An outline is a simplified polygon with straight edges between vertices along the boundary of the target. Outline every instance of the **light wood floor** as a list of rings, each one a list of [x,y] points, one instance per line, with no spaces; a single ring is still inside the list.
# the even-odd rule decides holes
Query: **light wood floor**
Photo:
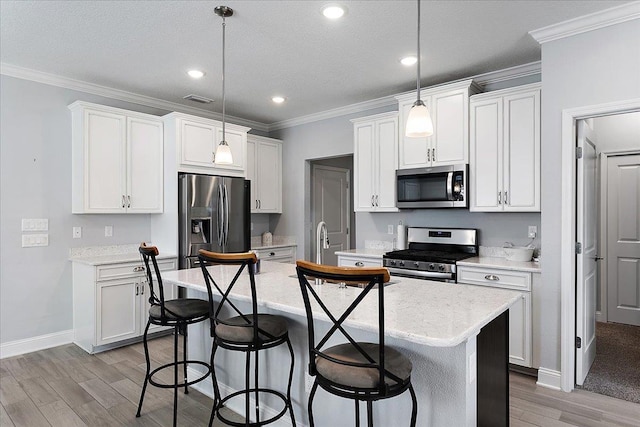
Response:
[[[141,418],[134,417],[144,376],[144,357],[141,343],[91,356],[72,344],[6,359],[0,360],[0,426],[59,426],[63,427],[82,426],[170,426],[172,422],[172,391],[148,386]],[[533,378],[511,373],[511,427],[600,426],[629,426],[640,427],[640,405],[578,390],[571,393],[559,392],[536,386]],[[212,400],[192,389],[187,396],[180,392],[178,424],[192,426],[207,425],[210,413]],[[153,366],[172,361],[172,337],[164,337],[149,342]],[[171,373],[167,374],[162,380],[171,381]]]

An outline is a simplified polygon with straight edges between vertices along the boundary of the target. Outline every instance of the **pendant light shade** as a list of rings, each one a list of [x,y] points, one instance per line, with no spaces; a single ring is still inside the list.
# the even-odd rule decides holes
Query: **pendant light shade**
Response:
[[[433,135],[433,125],[429,111],[425,104],[420,98],[420,0],[417,0],[417,74],[416,82],[417,88],[417,99],[410,111],[407,119],[405,133],[406,137],[427,137]]]
[[[222,23],[222,139],[216,149],[214,156],[214,163],[219,164],[233,164],[233,158],[230,147],[226,141],[225,105],[225,35],[226,25],[225,18],[233,15],[233,10],[226,6],[219,6],[214,9],[215,13],[222,18],[223,22]]]

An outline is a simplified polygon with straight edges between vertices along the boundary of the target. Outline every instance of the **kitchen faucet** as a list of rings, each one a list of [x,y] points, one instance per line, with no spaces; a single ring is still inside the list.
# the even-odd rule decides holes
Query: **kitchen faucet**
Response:
[[[322,264],[322,249],[329,249],[329,243],[327,227],[325,221],[320,221],[317,226],[316,235],[316,264]],[[321,279],[316,279],[316,283],[317,285],[322,283]]]

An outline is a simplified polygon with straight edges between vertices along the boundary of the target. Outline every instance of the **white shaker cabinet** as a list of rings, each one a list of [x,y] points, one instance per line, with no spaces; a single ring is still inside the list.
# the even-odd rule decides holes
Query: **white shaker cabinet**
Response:
[[[457,265],[457,282],[468,284],[503,288],[522,291],[521,298],[509,308],[509,363],[527,367],[533,367],[532,358],[533,354],[532,347],[533,338],[532,295],[532,283],[537,274],[526,271],[519,271],[499,269],[492,267],[473,267]]]
[[[92,265],[74,261],[72,265],[73,283],[73,311],[74,343],[90,353],[125,344],[131,339],[140,337],[144,332],[148,318],[149,302],[148,302],[150,290],[142,261],[127,262]],[[166,258],[157,260],[161,271],[175,270],[177,266],[177,258]],[[165,301],[178,297],[174,286],[164,285]],[[152,324],[148,333],[161,331],[165,328]],[[159,296],[158,282],[154,279],[155,292]]]
[[[395,172],[397,168],[398,148],[398,123],[397,112],[392,112],[350,120],[354,123],[354,211],[367,212],[396,212],[396,195]]]
[[[163,124],[160,118],[150,115],[78,101],[68,106],[72,113],[72,213],[161,213],[163,209]]]
[[[296,260],[296,245],[290,245],[292,246],[270,247],[264,247],[255,249],[256,254],[260,260],[277,262],[284,263],[288,263],[293,264]]]
[[[470,104],[471,111],[470,172],[469,182],[470,188],[470,211],[540,211],[540,84],[533,84],[472,96]]]
[[[405,136],[404,131],[410,110],[416,100],[416,92],[396,97],[399,103],[400,122],[399,161],[398,169],[405,169],[460,164],[467,164],[469,159],[469,97],[474,94],[480,92],[480,88],[471,80],[459,82],[421,90],[421,99],[429,110],[433,122],[434,132],[432,136],[424,138],[410,138]]]
[[[222,138],[222,122],[180,113],[171,113],[163,117],[167,130],[168,146],[176,149],[177,172],[199,173],[212,175],[245,176],[247,153],[247,132],[251,128],[225,123],[225,138],[231,150],[233,162],[232,164],[215,164],[215,151]]]
[[[247,161],[246,178],[251,181],[251,194],[252,198],[251,213],[282,213],[282,141],[253,135],[248,135],[247,144]]]

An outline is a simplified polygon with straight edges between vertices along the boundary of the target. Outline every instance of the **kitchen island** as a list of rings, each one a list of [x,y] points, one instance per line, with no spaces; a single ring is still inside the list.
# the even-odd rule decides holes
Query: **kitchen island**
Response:
[[[507,328],[507,309],[521,297],[519,292],[506,290],[397,277],[393,276],[385,288],[385,320],[386,344],[397,348],[410,358],[413,364],[412,380],[418,399],[418,426],[443,426],[508,425]],[[308,425],[307,416],[308,382],[306,373],[308,362],[307,332],[305,312],[294,264],[263,262],[261,272],[255,276],[260,312],[287,316],[296,359],[292,395],[297,420],[300,425]],[[314,401],[316,426],[353,425],[353,401],[336,397],[319,390]],[[377,328],[377,299],[374,289],[344,323],[358,341],[375,341]],[[409,425],[411,398],[406,394],[374,404],[374,425],[393,426]],[[216,368],[223,395],[242,388],[244,358],[221,350],[216,354]],[[286,348],[273,348],[261,357],[261,372],[266,373],[263,384],[285,391],[289,359]],[[207,293],[200,268],[163,273],[165,283],[186,287],[189,297],[207,299]],[[361,290],[353,287],[340,288],[335,284],[318,284],[318,292],[332,312],[342,312]],[[209,360],[211,344],[208,324],[190,325],[188,349],[190,359]],[[250,312],[250,289],[248,275],[243,275],[229,298],[243,311]],[[235,268],[227,266],[214,266],[213,277],[227,282],[234,276]],[[318,307],[317,325],[320,329],[329,327],[329,323]],[[212,384],[206,381],[199,384],[198,390],[212,397]],[[268,414],[281,410],[267,400],[261,409]],[[241,412],[241,408],[230,408]]]

